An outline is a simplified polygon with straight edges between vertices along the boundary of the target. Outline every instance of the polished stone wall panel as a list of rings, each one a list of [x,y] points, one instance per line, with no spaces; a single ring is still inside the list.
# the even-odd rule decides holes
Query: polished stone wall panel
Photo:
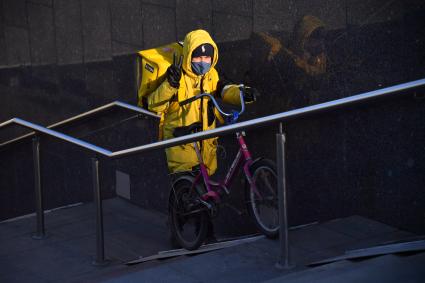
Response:
[[[4,0],[3,3],[3,9],[4,21],[6,25],[8,25],[25,28],[27,27],[27,13],[26,0]]]
[[[346,14],[347,14],[345,2],[336,0],[320,0],[312,1],[304,0],[295,1],[296,13],[296,20],[300,19],[303,15],[312,15],[317,17],[323,21],[328,29],[336,29],[345,28],[347,24]]]
[[[49,7],[53,6],[53,2],[56,0],[28,0],[26,1],[30,3],[34,3],[41,4],[47,6],[51,6]]]
[[[113,50],[114,54],[121,53],[125,53],[122,51],[127,51],[128,54],[132,49],[128,50],[123,50],[119,47],[123,45],[133,46],[133,49],[142,48],[141,47],[143,43],[142,30],[142,15],[141,2],[138,0],[128,0],[124,1],[115,1],[111,2],[112,24],[112,30]]]
[[[361,26],[370,24],[378,22],[383,22],[394,21],[402,19],[405,11],[405,6],[410,7],[410,5],[404,1],[398,0],[394,1],[374,0],[370,0],[358,2],[358,1],[349,0],[347,3],[347,24],[352,25],[357,25]]]
[[[88,62],[100,60],[110,60],[112,55],[111,32],[111,12],[109,4],[109,1],[95,0],[88,0],[84,1],[81,1],[82,13],[82,18],[84,61]]]
[[[111,61],[107,61],[103,62],[94,62],[85,64],[85,69],[86,91],[87,102],[90,108],[94,108],[111,102],[119,98],[119,92],[116,91],[116,85],[114,81],[113,70]]]
[[[219,60],[216,68],[221,76],[225,77],[231,81],[237,83],[243,83],[250,84],[247,80],[247,76],[251,67],[249,57],[250,59],[251,54],[249,50],[250,42],[249,40],[242,40],[238,41],[231,41],[223,43],[218,43],[219,53]]]
[[[7,53],[6,42],[5,37],[4,26],[2,23],[1,18],[0,19],[1,23],[0,24],[0,66],[5,66],[8,64],[7,59]],[[1,13],[0,16],[1,17]]]
[[[55,0],[54,12],[55,22],[56,46],[57,60],[59,65],[83,62],[83,38],[82,29],[81,6],[80,1]]]
[[[34,65],[57,63],[56,52],[56,48],[54,24],[53,12],[52,8],[36,4],[28,3],[28,19],[30,39],[30,43],[31,63]]]
[[[233,1],[219,0],[215,0],[217,1],[212,1],[213,9],[213,11],[217,12],[221,12],[224,14],[234,14],[242,16],[251,17],[252,17],[253,11],[253,1],[251,0],[237,0]]]
[[[67,97],[69,102],[73,97],[79,100],[83,103],[87,103],[84,101],[85,97],[86,84],[85,75],[85,70],[84,65],[80,64],[72,64],[67,65],[62,65],[58,66],[58,79],[60,92]]]
[[[113,60],[113,71],[114,81],[116,85],[116,89],[120,94],[118,98],[121,101],[129,103],[133,105],[137,105],[137,83],[136,76],[137,72],[134,70],[137,68],[136,59],[136,55],[128,55],[124,56],[115,56]]]
[[[213,20],[214,39],[218,42],[222,42],[235,41],[249,38],[252,32],[252,27],[253,25],[251,17],[247,17],[229,14],[214,13]],[[232,26],[232,29],[229,29],[228,26]]]
[[[177,41],[176,40],[175,9],[153,5],[143,4],[142,7],[143,29],[143,37],[144,35],[143,46],[145,49],[155,47]]]
[[[176,4],[176,0],[141,0],[142,4],[149,4],[158,6],[171,8],[175,8]]]
[[[139,45],[125,43],[112,40],[112,46],[113,54],[114,56],[118,56],[125,55],[134,54],[139,51],[144,49],[142,44],[137,44]]]
[[[23,65],[30,64],[31,59],[30,57],[29,34],[27,29],[18,27],[10,26],[5,26],[4,30],[7,50],[8,65]]]
[[[186,34],[192,30],[201,29],[207,30],[208,32],[212,33],[212,6],[211,1],[205,0],[177,0],[176,13],[176,20],[177,36],[178,40],[183,40]]]
[[[280,1],[266,0],[268,1],[256,0],[254,2],[253,12],[254,30],[255,32],[264,31],[289,30],[293,28],[294,23],[294,19],[296,11],[295,1],[290,0]]]

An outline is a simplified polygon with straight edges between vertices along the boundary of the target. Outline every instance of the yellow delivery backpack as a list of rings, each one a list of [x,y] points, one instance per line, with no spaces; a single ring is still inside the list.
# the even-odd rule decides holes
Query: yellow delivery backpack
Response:
[[[182,54],[183,46],[182,42],[176,42],[167,45],[138,52],[137,60],[138,70],[137,78],[138,80],[138,106],[148,109],[147,100],[147,96],[151,93],[164,81],[167,68],[173,63],[173,55],[176,54],[178,59],[181,54]]]

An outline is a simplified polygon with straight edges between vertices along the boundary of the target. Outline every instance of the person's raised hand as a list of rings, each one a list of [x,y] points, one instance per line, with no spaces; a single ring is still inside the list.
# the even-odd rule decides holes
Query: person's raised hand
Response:
[[[175,52],[173,55],[173,63],[168,67],[167,72],[167,79],[170,85],[175,88],[179,88],[180,84],[181,74],[182,76],[182,71],[183,55],[180,56],[178,62],[177,60],[177,56]]]

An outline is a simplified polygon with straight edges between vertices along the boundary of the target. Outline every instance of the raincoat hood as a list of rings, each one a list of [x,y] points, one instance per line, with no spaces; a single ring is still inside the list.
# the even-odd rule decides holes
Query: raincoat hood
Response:
[[[324,27],[324,23],[318,18],[310,15],[305,15],[296,25],[292,37],[292,50],[298,53],[302,53],[305,49],[304,47],[305,43],[309,37],[316,29]]]
[[[207,31],[203,30],[196,30],[187,34],[184,40],[183,47],[183,62],[182,67],[186,74],[193,78],[199,76],[193,72],[191,65],[192,52],[199,46],[207,43],[212,45],[214,49],[214,53],[211,64],[211,67],[207,74],[213,69],[216,64],[218,60],[218,49],[215,43]]]

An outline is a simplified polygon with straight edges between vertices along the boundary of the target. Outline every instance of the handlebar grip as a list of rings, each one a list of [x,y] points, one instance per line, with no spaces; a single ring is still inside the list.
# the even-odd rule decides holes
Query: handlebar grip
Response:
[[[194,96],[181,102],[178,103],[180,104],[178,105],[183,106],[190,103],[194,101],[200,97],[201,96],[197,95],[195,96]]]

